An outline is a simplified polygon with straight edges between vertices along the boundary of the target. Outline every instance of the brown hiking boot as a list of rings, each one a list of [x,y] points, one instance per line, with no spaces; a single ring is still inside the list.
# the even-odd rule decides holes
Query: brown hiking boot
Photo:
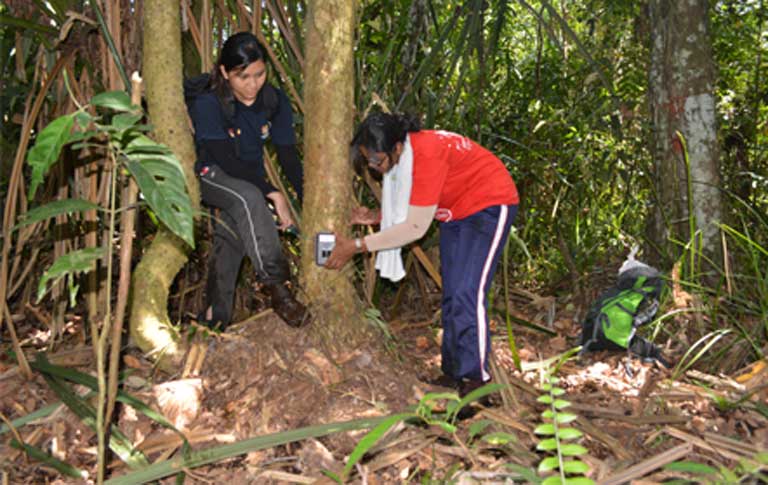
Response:
[[[309,322],[308,313],[306,307],[295,299],[293,294],[286,284],[274,284],[266,285],[267,291],[271,298],[272,309],[290,326],[298,328],[304,326]]]

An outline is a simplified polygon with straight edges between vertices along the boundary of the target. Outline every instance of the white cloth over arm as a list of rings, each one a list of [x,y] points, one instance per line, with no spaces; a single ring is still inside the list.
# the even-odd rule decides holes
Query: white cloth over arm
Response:
[[[383,176],[383,182],[381,208],[382,217],[379,228],[382,232],[391,227],[404,222],[407,218],[413,178],[413,152],[410,141],[411,136],[407,135],[398,163]],[[390,249],[383,250],[378,253],[376,258],[375,267],[383,278],[387,278],[394,282],[401,280],[406,275],[401,255],[401,247],[395,247]]]

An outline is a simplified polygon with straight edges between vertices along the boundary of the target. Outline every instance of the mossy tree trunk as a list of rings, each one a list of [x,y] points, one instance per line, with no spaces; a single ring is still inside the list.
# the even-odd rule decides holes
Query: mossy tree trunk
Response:
[[[143,65],[148,110],[156,139],[171,148],[183,165],[189,193],[195,210],[199,209],[199,187],[193,171],[195,156],[194,144],[189,131],[182,91],[182,57],[180,23],[180,5],[178,0],[145,0],[143,24]],[[162,226],[134,271],[132,289],[133,293],[130,322],[130,332],[133,339],[143,352],[157,359],[161,368],[171,370],[180,364],[184,349],[178,334],[171,324],[167,310],[169,288],[176,275],[187,261],[189,249],[184,242]]]
[[[303,214],[303,230],[306,235],[302,249],[302,266],[305,287],[316,322],[314,328],[334,346],[347,348],[364,340],[366,326],[362,324],[362,308],[353,287],[353,265],[349,264],[341,273],[317,267],[314,262],[314,234],[320,231],[335,231],[348,234],[350,230],[347,221],[353,199],[352,186],[353,171],[349,159],[349,148],[354,122],[354,33],[357,2],[346,0],[314,0],[308,2],[306,20],[306,52],[304,97],[306,109],[304,142],[305,180],[305,196]]]

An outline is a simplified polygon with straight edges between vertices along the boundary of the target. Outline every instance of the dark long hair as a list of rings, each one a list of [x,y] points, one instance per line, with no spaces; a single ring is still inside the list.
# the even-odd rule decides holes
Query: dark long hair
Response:
[[[234,114],[234,96],[227,80],[223,76],[220,67],[229,72],[237,72],[246,68],[254,62],[261,60],[266,64],[267,60],[264,48],[255,35],[249,32],[239,32],[230,36],[223,45],[216,64],[211,72],[210,87],[219,98],[229,118]],[[277,109],[278,99],[274,87],[267,82],[258,93],[256,103],[258,107],[270,113]]]
[[[393,152],[397,143],[404,143],[408,133],[420,131],[420,122],[416,116],[404,114],[393,114],[381,112],[374,112],[367,116],[358,128],[351,143],[352,157],[357,169],[361,169],[367,164],[360,155],[360,147],[365,147],[368,152],[383,152],[389,154]]]

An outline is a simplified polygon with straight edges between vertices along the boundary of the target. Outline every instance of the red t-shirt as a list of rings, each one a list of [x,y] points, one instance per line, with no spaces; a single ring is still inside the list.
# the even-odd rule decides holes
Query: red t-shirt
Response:
[[[518,204],[519,199],[515,183],[503,163],[489,151],[466,137],[446,131],[423,130],[409,133],[413,154],[413,177],[410,204],[418,206],[438,205],[435,219],[444,222],[461,219],[494,205],[509,205]]]

